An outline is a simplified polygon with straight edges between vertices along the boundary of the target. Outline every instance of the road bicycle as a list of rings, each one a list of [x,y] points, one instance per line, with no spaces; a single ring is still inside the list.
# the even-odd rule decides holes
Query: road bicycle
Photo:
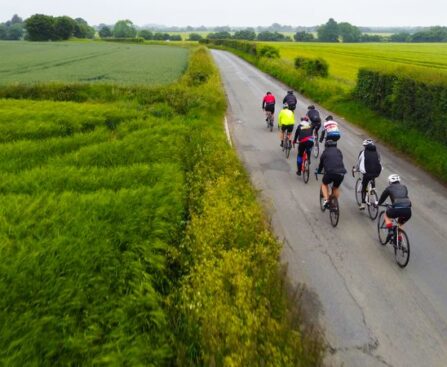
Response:
[[[292,146],[292,142],[289,136],[292,134],[287,132],[287,131],[284,131],[284,135],[282,147],[283,152],[284,152],[287,159],[289,158]]]
[[[375,189],[375,180],[373,179],[368,182],[366,190],[365,202],[367,207],[368,213],[371,220],[375,220],[377,217],[379,211],[377,205],[374,205],[378,203],[378,197],[377,193]],[[358,205],[360,206],[362,203],[362,185],[363,177],[359,177],[356,181],[355,188],[355,197]],[[352,172],[352,176],[355,177],[355,173],[360,172],[355,170],[355,167],[353,167]]]
[[[266,111],[266,119],[267,129],[269,129],[272,133],[273,129],[274,122],[273,113],[271,111]]]
[[[304,183],[308,183],[310,175],[310,162],[308,158],[307,150],[305,150],[302,158],[301,169],[303,179]]]
[[[385,210],[380,213],[378,218],[377,225],[379,242],[384,246],[389,243],[393,246],[394,250],[395,260],[399,267],[404,268],[406,267],[409,261],[410,257],[410,244],[408,236],[404,230],[399,227],[398,222],[398,218],[392,218],[392,226],[390,230],[386,227],[384,216],[386,212]],[[390,205],[381,205],[388,208]]]
[[[320,185],[319,201],[320,203],[320,208],[323,213],[327,208],[329,210],[329,214],[330,220],[332,226],[335,227],[338,225],[340,214],[338,199],[332,194],[333,187],[332,183],[330,186],[331,194],[329,195],[329,199],[327,204],[325,207],[324,202],[324,198],[322,190]],[[318,174],[319,173],[315,172],[316,179],[318,180]]]

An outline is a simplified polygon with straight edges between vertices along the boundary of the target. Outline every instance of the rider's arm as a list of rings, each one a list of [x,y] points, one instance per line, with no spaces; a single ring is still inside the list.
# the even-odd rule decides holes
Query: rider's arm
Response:
[[[262,109],[265,109],[266,102],[266,98],[264,96],[262,104]]]
[[[382,205],[383,204],[390,194],[389,190],[387,187],[383,192],[379,200],[378,205]]]
[[[278,118],[278,125],[280,128],[282,124],[282,120],[284,115],[283,111],[285,110],[283,110],[279,113]]]
[[[355,171],[359,172],[360,171],[360,167],[361,163],[364,158],[364,151],[361,151],[359,154],[357,162],[355,166]]]
[[[324,129],[322,129],[321,136],[320,135],[320,140],[318,141],[322,142],[324,139],[326,130]]]

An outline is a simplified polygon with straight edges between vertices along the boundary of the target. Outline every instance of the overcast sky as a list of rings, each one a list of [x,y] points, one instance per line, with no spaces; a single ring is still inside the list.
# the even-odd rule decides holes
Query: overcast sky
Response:
[[[279,2],[272,0],[224,0],[219,1],[207,0],[61,0],[0,0],[0,21],[5,21],[17,12],[23,19],[37,12],[52,15],[65,15],[85,18],[91,25],[102,23],[112,24],[121,19],[129,19],[139,26],[151,23],[175,26],[223,25],[242,26],[269,25],[275,22],[282,24],[308,26],[322,24],[332,17],[339,22],[346,21],[359,26],[412,26],[447,25],[447,0],[306,0],[290,0]]]

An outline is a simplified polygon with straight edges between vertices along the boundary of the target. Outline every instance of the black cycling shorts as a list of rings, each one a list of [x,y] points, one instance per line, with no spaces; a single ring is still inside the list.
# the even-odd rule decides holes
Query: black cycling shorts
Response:
[[[265,107],[265,111],[270,111],[268,112],[274,113],[275,111],[275,104],[266,104]]]
[[[398,218],[398,222],[402,225],[408,221],[411,217],[412,213],[411,212],[411,208],[398,208],[389,207],[386,211],[386,215],[390,218]]]
[[[345,175],[337,174],[331,174],[325,173],[322,180],[323,184],[328,185],[332,183],[334,188],[338,188],[341,184],[343,182],[344,176]]]
[[[288,133],[292,133],[293,131],[294,125],[281,125],[281,131],[285,132],[286,130]]]
[[[296,107],[296,105],[288,105],[288,109],[292,111],[292,112],[295,111]]]

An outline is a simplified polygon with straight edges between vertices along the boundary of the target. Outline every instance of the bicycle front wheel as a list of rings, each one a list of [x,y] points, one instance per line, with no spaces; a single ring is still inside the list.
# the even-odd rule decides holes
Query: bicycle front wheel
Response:
[[[340,212],[339,211],[339,206],[338,199],[335,197],[333,197],[331,201],[330,210],[330,220],[333,227],[335,227],[338,225]]]
[[[362,201],[362,193],[361,195],[362,187],[362,179],[360,178],[358,178],[355,185],[355,194],[356,200],[358,205],[360,205]]]
[[[304,183],[308,184],[310,173],[309,161],[306,159],[304,162],[303,167],[304,165],[303,173],[303,177]]]
[[[395,255],[395,259],[400,268],[404,268],[406,267],[409,261],[410,255],[410,245],[408,237],[405,231],[398,229],[398,236],[396,236],[394,245]]]
[[[380,244],[384,246],[385,246],[387,242],[388,234],[388,228],[386,228],[385,219],[385,211],[382,211],[379,216],[377,223],[378,236]]]
[[[374,191],[370,191],[369,195],[368,206],[368,212],[371,219],[371,220],[375,220],[377,218],[379,207],[372,205],[378,202],[378,197],[376,192]]]

